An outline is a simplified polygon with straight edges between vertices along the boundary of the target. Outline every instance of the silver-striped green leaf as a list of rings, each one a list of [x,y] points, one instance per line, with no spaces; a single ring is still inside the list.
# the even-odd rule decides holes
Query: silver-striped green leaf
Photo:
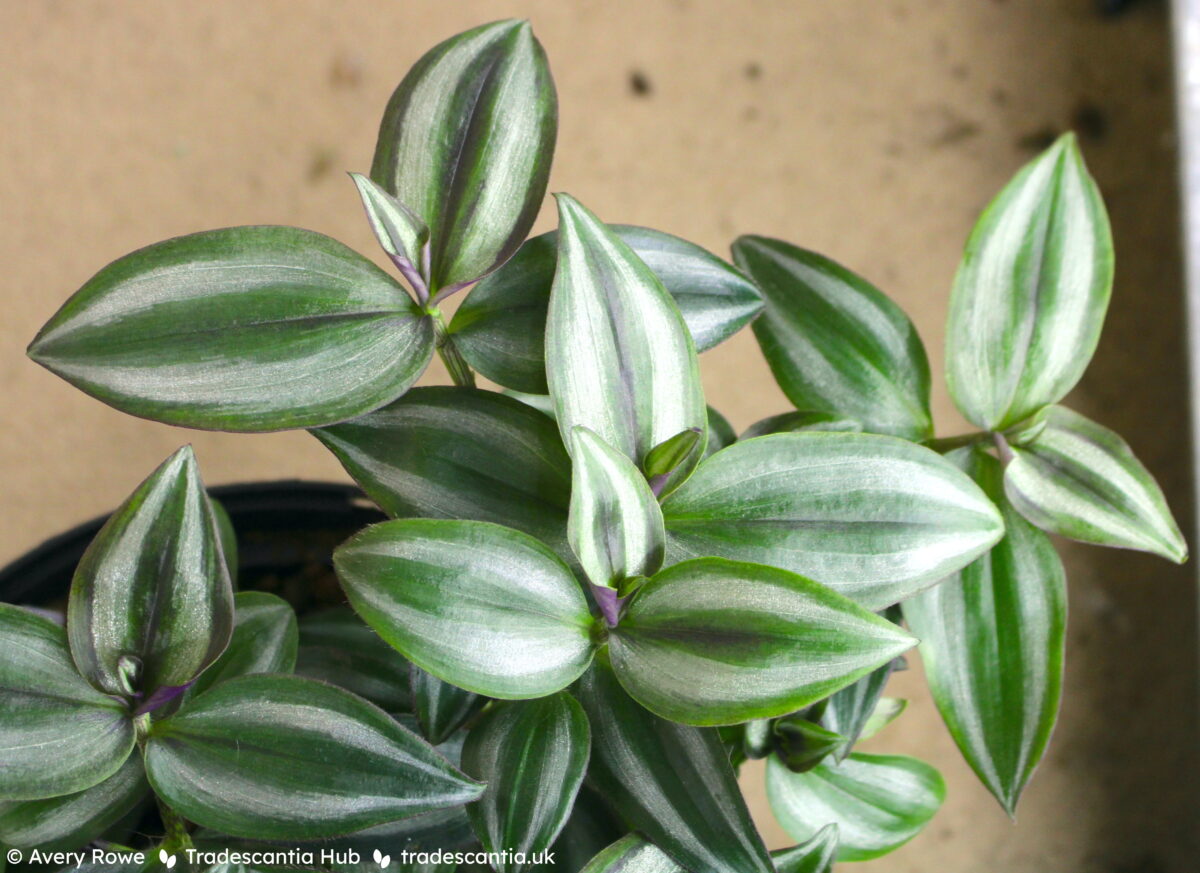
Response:
[[[628,834],[596,855],[579,873],[688,873],[663,851],[637,834]]]
[[[802,844],[793,847],[772,852],[772,857],[777,873],[829,873],[836,858],[839,842],[839,829],[837,824],[830,823],[817,832],[813,837]]]
[[[491,391],[438,386],[416,388],[385,408],[337,426],[313,431],[375,502],[391,516],[463,519],[500,523],[522,530],[551,545],[561,555],[567,557],[566,528],[571,485],[571,463],[554,422],[528,405]]]
[[[846,742],[835,754],[835,759],[839,761],[845,758],[862,736],[878,705],[885,687],[897,663],[894,659],[831,696],[821,716],[821,724],[826,728],[844,737]],[[884,612],[884,616],[899,623],[900,615],[899,609],[892,609]]]
[[[1146,551],[1182,564],[1188,556],[1188,547],[1156,481],[1119,434],[1064,407],[1054,406],[1043,412],[1045,424],[1036,437],[1024,445],[1011,447],[1012,457],[1004,472],[1004,489],[1016,509],[1029,521],[1049,532],[1090,543]]]
[[[398,397],[423,373],[433,353],[433,328],[400,286],[374,264],[330,237],[291,227],[253,226],[202,232],[155,244],[119,259],[91,278],[49,321],[29,347],[30,357],[87,393],[126,413],[186,427],[234,431],[269,431],[329,424],[363,414]]]
[[[227,648],[215,662],[195,679],[187,693],[190,698],[219,683],[237,676],[261,673],[291,673],[295,666],[298,647],[298,629],[296,615],[288,603],[276,595],[259,591],[245,591],[234,595],[235,623]]]
[[[907,598],[984,554],[1004,533],[999,512],[970,478],[929,449],[891,437],[868,434],[804,432],[769,435],[738,442],[705,460],[691,479],[662,503],[668,538],[668,562],[711,555],[781,567],[816,580],[870,608],[879,609]]]
[[[785,715],[823,699],[911,648],[917,642],[907,632],[833,591],[799,575],[772,567],[713,558],[702,558],[679,563],[660,572],[639,590],[610,636],[611,661],[616,674],[628,693],[654,713],[675,721],[700,725],[730,724]]]
[[[205,494],[191,446],[185,446],[162,463],[111,516],[86,550],[74,574],[68,606],[67,630],[73,658],[81,674],[103,693],[147,699],[160,689],[185,685],[216,660],[228,644],[234,624],[233,592],[209,498]]]
[[[676,723],[655,716],[630,697],[621,686],[603,652],[578,684],[578,695],[591,724],[593,744],[588,780],[619,810],[624,819],[692,873],[773,873],[774,869],[744,801],[727,754],[715,731]]]
[[[210,503],[217,529],[222,552],[233,587],[237,589],[239,568],[239,552],[237,535],[230,515],[221,502],[210,497]]]
[[[1068,133],[1040,156],[1025,166],[984,211],[969,238],[954,284],[946,337],[946,375],[952,398],[967,419],[985,430],[1000,430],[1029,417],[1045,405],[1059,401],[1078,382],[1095,351],[1110,297],[1113,272],[1113,248],[1109,223],[1099,191],[1084,164],[1073,135]]]
[[[299,647],[295,670],[297,674],[327,682],[346,689],[390,712],[408,711],[413,707],[410,686],[410,663],[368,626],[349,607],[337,607],[305,615],[299,622]]]
[[[939,773],[924,762],[904,756],[880,756],[855,753],[840,764],[823,764],[806,773],[793,773],[776,760],[768,761],[767,788],[772,812],[788,834],[799,841],[807,841],[828,824],[838,825],[838,861],[864,861],[879,857],[897,849],[918,834],[938,811],[945,797],[945,785]]]
[[[383,116],[371,172],[372,179],[423,219],[430,231],[430,277],[433,291],[477,279],[501,264],[519,248],[534,220],[546,190],[557,129],[557,98],[544,53],[527,21],[505,20],[477,27],[438,44],[418,61],[393,93]]]
[[[587,427],[639,465],[652,448],[685,429],[706,429],[707,417],[695,349],[678,309],[658,279],[631,249],[584,207],[568,195],[559,195],[558,260],[549,307],[546,335],[546,371],[560,429],[566,440],[577,425]],[[687,478],[702,454],[697,451],[687,463],[676,469],[664,485],[663,494]]]
[[[444,742],[473,715],[486,704],[487,699],[440,679],[414,665],[410,665],[410,687],[412,695],[414,713],[422,735],[436,745]]]
[[[585,775],[590,752],[590,729],[582,707],[569,694],[562,692],[537,700],[505,703],[489,710],[469,732],[463,749],[462,768],[467,774],[488,786],[482,797],[467,808],[475,830],[485,852],[523,854],[527,857],[550,848],[566,823]],[[527,867],[502,853],[500,862],[492,864],[499,873],[517,873]]]
[[[295,676],[252,675],[232,679],[195,698],[178,713],[153,725],[145,751],[146,772],[157,795],[187,820],[234,836],[264,839],[312,839],[348,833],[375,825],[475,800],[483,791],[429,746],[378,708],[342,689]]]
[[[417,278],[417,288],[424,288],[424,281],[419,272],[424,260],[424,250],[429,240],[429,229],[417,214],[369,178],[359,173],[349,173],[360,194],[368,220],[379,244],[408,279]]]
[[[665,534],[661,509],[645,477],[629,458],[608,444],[590,428],[579,426],[574,428],[570,436],[574,462],[568,534],[572,548],[589,580],[595,585],[616,588],[629,577],[651,575],[661,567],[665,553]]]
[[[754,423],[741,435],[740,439],[747,440],[759,436],[777,433],[812,431],[824,431],[860,433],[864,429],[860,422],[832,413],[795,411],[770,416]]]
[[[103,781],[80,792],[38,800],[15,802],[0,802],[0,844],[23,849],[36,847],[49,851],[69,851],[78,849],[100,836],[132,810],[145,798],[149,791],[140,755],[130,755],[115,773]]]
[[[0,603],[0,800],[33,800],[75,793],[94,786],[115,774],[134,748],[134,729],[125,707],[92,687],[79,674],[69,654],[65,631],[52,621],[14,606]]]
[[[932,437],[930,406],[930,372],[925,349],[910,320],[896,304],[866,280],[825,257],[778,240],[756,236],[742,236],[732,245],[735,262],[760,288],[767,304],[752,328],[774,376],[786,396],[799,410],[829,413],[861,422],[866,430],[919,441]]]
[[[473,288],[454,316],[450,328],[459,349],[477,371],[503,385],[539,395],[547,392],[544,342],[548,308],[556,264],[557,230],[529,239],[504,266]],[[661,232],[638,226],[613,224],[608,229],[630,247],[660,281],[677,306],[699,353],[728,339],[758,314],[764,304],[757,288],[732,266],[692,243]]]
[[[934,701],[967,762],[1010,814],[1014,814],[1019,796],[1045,751],[1057,717],[1061,694],[1067,602],[1065,572],[1051,541],[1017,514],[1004,500],[1001,464],[980,450],[959,449],[949,456],[974,476],[1004,509],[1007,531],[1003,540],[988,554],[940,584],[903,605],[905,618],[921,641],[920,652]]]
[[[340,547],[333,555],[338,574],[352,607],[382,638],[423,669],[452,684],[487,696],[505,699],[544,696],[568,686],[587,668],[594,650],[592,635],[595,625],[583,593],[569,569],[545,545],[519,531],[483,522],[413,519],[386,522],[369,527]]]

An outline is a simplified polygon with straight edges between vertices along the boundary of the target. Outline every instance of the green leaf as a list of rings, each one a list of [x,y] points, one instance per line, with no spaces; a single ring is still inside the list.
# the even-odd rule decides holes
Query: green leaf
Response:
[[[37,847],[50,851],[69,851],[78,849],[100,836],[138,804],[149,791],[140,756],[131,754],[115,773],[103,781],[80,792],[38,800],[0,803],[0,840],[4,845],[23,849]]]
[[[752,328],[775,377],[787,398],[800,410],[830,413],[861,422],[867,430],[919,441],[932,437],[932,421],[929,409],[930,373],[925,350],[910,320],[897,305],[867,281],[825,257],[777,240],[756,236],[742,236],[732,245],[735,262],[760,288],[767,303]]]
[[[693,873],[774,873],[768,854],[754,826],[724,748],[715,731],[675,723],[654,716],[625,693],[602,653],[578,685],[578,695],[591,724],[593,743],[589,780],[621,813],[626,820]]]
[[[567,555],[566,528],[571,482],[571,464],[555,424],[543,414],[514,399],[484,390],[440,386],[414,389],[394,403],[376,412],[337,426],[313,431],[374,501],[391,516],[465,519],[500,523],[522,530],[552,545],[562,555]]]
[[[336,835],[474,800],[483,791],[430,747],[377,708],[347,691],[300,677],[254,675],[229,680],[193,700],[176,715],[153,724],[145,752],[146,769],[155,793],[187,820],[234,836],[267,839],[311,839]]]
[[[707,418],[695,349],[678,310],[660,282],[631,249],[579,203],[567,195],[559,195],[558,258],[546,330],[546,370],[561,432],[567,440],[575,426],[586,426],[638,465],[656,445],[688,428],[706,428]],[[662,494],[671,490],[688,477],[702,453],[697,452],[664,483]]]
[[[955,280],[946,337],[946,374],[952,398],[967,419],[985,430],[1001,430],[1060,400],[1078,382],[1095,351],[1111,294],[1113,250],[1109,223],[1100,194],[1084,163],[1072,133],[1065,135],[1043,154],[1025,166],[985,210],[971,234]]]
[[[741,439],[746,440],[759,436],[777,433],[812,431],[859,433],[864,429],[861,423],[834,413],[810,412],[801,412],[797,411],[774,415],[755,422],[742,434]]]
[[[1157,483],[1120,435],[1064,407],[1054,406],[1044,412],[1045,425],[1037,436],[1023,446],[1011,448],[1012,457],[1004,472],[1004,491],[1022,516],[1046,531],[1089,543],[1147,551],[1179,563],[1185,562],[1189,549]]]
[[[298,628],[295,613],[287,602],[272,594],[258,591],[245,591],[234,595],[235,625],[227,648],[214,663],[196,678],[188,692],[189,697],[197,695],[219,683],[237,676],[261,673],[291,673],[295,667],[298,645]]]
[[[917,642],[902,629],[825,587],[793,573],[767,566],[703,557],[666,568],[640,589],[610,637],[611,663],[621,683],[632,696],[656,714],[675,721],[703,725],[729,724],[784,715],[823,699],[910,648]]]
[[[429,241],[429,229],[417,214],[370,179],[358,173],[350,173],[362,200],[371,227],[380,245],[414,287],[420,296],[427,297],[427,289],[424,278],[420,273],[424,260],[425,248]]]
[[[908,598],[985,553],[1004,533],[999,512],[970,478],[929,449],[890,437],[866,434],[804,432],[771,435],[737,443],[705,460],[690,480],[662,503],[668,538],[668,563],[690,557],[711,555],[781,567],[816,580],[870,608],[878,609]]]
[[[228,512],[220,502],[210,497],[210,505],[217,528],[218,537],[232,587],[236,590],[238,582],[239,564],[239,555],[237,534],[233,526],[232,520]]]
[[[297,657],[296,673],[344,688],[390,712],[409,711],[412,707],[409,662],[385,642],[348,607],[336,607],[304,616],[299,623],[300,646]]]
[[[596,855],[579,873],[688,873],[684,869],[674,862],[670,856],[637,834],[628,834]]]
[[[617,589],[626,578],[653,574],[662,566],[665,549],[665,534],[661,509],[646,479],[629,458],[608,444],[588,427],[576,426],[570,436],[574,465],[568,533],[571,546],[589,580],[595,585]]]
[[[865,722],[859,735],[859,740],[866,740],[876,735],[899,717],[905,710],[907,706],[907,700],[903,699],[884,697],[880,698],[875,708]]]
[[[1010,814],[1044,752],[1056,720],[1061,694],[1067,602],[1064,569],[1049,538],[1023,520],[1004,499],[1001,464],[980,450],[960,449],[948,456],[969,471],[1004,509],[1007,536],[986,556],[903,606],[905,618],[918,637],[928,683],[940,713],[968,763]]]
[[[210,502],[205,493],[190,445],[178,450],[147,478],[109,519],[86,550],[75,571],[68,606],[67,627],[73,658],[81,674],[103,693],[147,700],[160,689],[185,685],[219,657],[229,641],[234,623],[233,593]]]
[[[772,852],[772,856],[777,873],[829,873],[837,856],[839,840],[839,829],[837,824],[830,823],[823,828],[810,839],[800,845]]]
[[[202,232],[154,244],[115,261],[87,282],[42,329],[29,348],[30,357],[87,393],[129,414],[193,428],[235,431],[269,431],[329,424],[363,414],[398,397],[422,374],[433,353],[433,329],[401,287],[378,267],[335,240],[313,232],[289,227],[253,226]]]
[[[707,406],[707,422],[708,438],[704,458],[736,442],[738,438],[736,433],[726,417],[712,406]]]
[[[432,743],[436,745],[444,742],[488,701],[484,698],[442,680],[411,664],[410,681],[414,710],[422,734]]]
[[[352,607],[381,637],[421,668],[446,681],[477,693],[504,699],[544,696],[568,686],[588,667],[594,647],[591,637],[595,624],[582,591],[568,568],[545,545],[518,531],[482,522],[413,519],[382,523],[366,528],[334,553],[335,566]]]
[[[17,607],[0,603],[0,800],[34,800],[79,792],[113,776],[135,747],[133,726],[123,706],[92,688],[78,673],[70,657],[64,630],[49,620]]]
[[[829,700],[821,717],[821,725],[846,739],[845,744],[834,756],[839,761],[844,759],[859,740],[867,723],[875,711],[885,687],[893,671],[896,662],[892,660],[833,695]]]
[[[479,372],[498,383],[530,393],[547,393],[544,341],[549,301],[555,272],[558,235],[557,230],[529,239],[505,265],[474,287],[456,312],[449,329],[462,353]],[[733,267],[699,247],[671,235],[637,226],[612,224],[607,227],[641,259],[673,298],[699,352],[710,349],[736,333],[762,309],[759,290]]]
[[[557,127],[557,99],[544,53],[527,21],[505,20],[478,27],[444,41],[423,56],[401,82],[387,105],[380,130],[370,177],[424,220],[430,231],[430,277],[432,290],[467,283],[493,270],[517,250],[535,219],[547,186]]]
[[[590,750],[590,730],[583,709],[569,694],[562,692],[539,700],[506,703],[489,710],[470,731],[463,749],[462,768],[469,775],[488,786],[483,796],[467,808],[476,833],[486,852],[530,855],[549,849],[568,819],[587,768]],[[500,873],[516,873],[527,866],[505,858],[493,866]]]
[[[576,798],[570,817],[552,848],[555,863],[534,868],[540,873],[559,871],[563,873],[577,873],[596,855],[630,831],[629,827],[624,824],[608,802],[585,780]]]
[[[837,855],[838,861],[865,861],[887,854],[912,839],[932,818],[944,800],[945,786],[940,774],[927,764],[912,758],[897,756],[878,756],[855,753],[838,765],[823,764],[805,774],[792,773],[777,760],[768,761],[767,788],[772,811],[786,832],[796,840],[805,841],[815,836],[817,831],[832,823],[838,826],[839,845]]]

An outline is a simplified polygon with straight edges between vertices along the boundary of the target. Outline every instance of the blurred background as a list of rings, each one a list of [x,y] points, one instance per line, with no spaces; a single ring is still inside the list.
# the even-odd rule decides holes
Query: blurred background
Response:
[[[126,417],[85,396],[24,359],[23,347],[63,300],[101,266],[134,248],[181,233],[236,224],[291,223],[326,233],[373,257],[379,254],[345,170],[368,170],[380,114],[395,84],[423,51],[455,32],[498,17],[528,16],[549,54],[559,90],[561,125],[551,189],[569,191],[607,220],[660,227],[724,255],[738,233],[770,234],[821,251],[873,280],[911,313],[940,374],[943,324],[953,272],[975,215],[1018,167],[1065,129],[1074,128],[1109,205],[1117,247],[1117,285],[1099,353],[1069,404],[1124,434],[1164,488],[1186,532],[1193,528],[1168,4],[1085,0],[691,0],[475,2],[471,0],[224,0],[108,3],[79,0],[0,0],[0,484],[0,564],[56,533],[113,507],[176,446],[193,441],[210,484],[287,477],[344,480],[340,466],[308,435],[234,436],[183,431]],[[984,873],[1182,873],[1198,869],[1196,602],[1192,572],[1146,556],[1062,544],[1068,566],[1071,615],[1065,702],[1051,750],[1023,800],[1019,821],[1011,823],[960,760],[914,670],[895,679],[891,693],[911,698],[909,711],[870,748],[924,757],[944,771],[949,787],[947,804],[925,833],[893,856],[859,866],[866,871]],[[748,332],[702,358],[708,397],[739,429],[786,406]],[[772,847],[790,843],[767,811],[758,770],[747,769],[747,793]],[[963,427],[939,380],[933,395],[939,435]],[[423,381],[448,382],[437,362]],[[548,207],[535,230],[551,227]]]

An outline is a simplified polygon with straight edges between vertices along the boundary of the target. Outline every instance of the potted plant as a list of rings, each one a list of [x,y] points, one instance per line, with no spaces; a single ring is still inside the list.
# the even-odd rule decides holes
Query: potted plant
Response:
[[[1066,579],[1047,532],[1184,561],[1187,548],[1155,482],[1117,434],[1057,404],[1080,378],[1096,346],[1112,284],[1112,245],[1102,200],[1070,135],[1022,169],[978,220],[956,279],[946,339],[950,393],[978,432],[938,439],[929,412],[930,373],[923,346],[907,317],[872,284],[823,256],[765,236],[736,239],[732,265],[669,233],[603,222],[570,195],[558,194],[558,231],[526,239],[546,190],[556,130],[556,95],[545,57],[526,22],[502,20],[448,39],[419,60],[388,102],[370,175],[351,175],[395,277],[328,237],[291,227],[241,227],[198,233],[145,247],[100,270],[48,322],[28,349],[34,360],[116,409],[177,426],[245,432],[306,428],[331,451],[389,519],[362,526],[333,552],[335,573],[248,574],[235,586],[247,520],[205,491],[190,447],[172,454],[94,534],[74,569],[64,613],[55,613],[57,591],[28,592],[0,613],[0,833],[11,864],[332,869],[650,871],[797,873],[887,854],[920,832],[944,800],[940,775],[914,758],[860,754],[853,746],[902,713],[904,703],[882,696],[890,674],[917,643],[936,704],[967,761],[1010,814],[1050,740],[1061,691]],[[697,355],[749,324],[793,409],[759,422],[739,437],[702,396]],[[748,758],[767,758],[771,806],[798,846],[769,854],[753,825],[735,777]],[[455,385],[412,388],[436,352]],[[448,323],[441,303],[461,291],[465,297]],[[477,388],[476,372],[504,389]]]

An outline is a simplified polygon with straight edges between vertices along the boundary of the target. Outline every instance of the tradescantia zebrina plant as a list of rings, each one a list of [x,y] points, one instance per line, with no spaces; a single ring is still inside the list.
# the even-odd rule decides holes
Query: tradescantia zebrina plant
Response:
[[[947,339],[951,395],[979,433],[934,438],[927,357],[909,319],[872,284],[825,257],[765,236],[737,239],[732,264],[662,231],[604,223],[572,196],[557,195],[558,230],[526,240],[545,193],[556,129],[556,96],[543,52],[526,22],[501,21],[455,36],[422,57],[388,102],[370,175],[352,175],[369,221],[400,279],[324,235],[280,226],[209,231],[149,246],[102,269],[53,316],[29,348],[34,360],[118,410],[172,424],[233,432],[309,428],[391,519],[362,530],[334,552],[344,605],[311,611],[259,590],[236,591],[236,532],[203,489],[190,448],[171,456],[106,523],[78,566],[65,615],[0,605],[0,841],[11,847],[72,849],[147,834],[168,853],[194,847],[308,845],[376,851],[402,868],[722,873],[812,873],[890,852],[918,833],[944,800],[941,776],[913,758],[859,753],[854,746],[901,714],[903,702],[884,696],[889,676],[917,642],[936,704],[969,764],[1010,813],[1047,747],[1061,695],[1066,579],[1047,533],[1184,560],[1187,549],[1155,482],[1119,436],[1058,404],[1079,379],[1096,346],[1112,283],[1112,245],[1101,199],[1070,135],[1024,168],[987,209],[970,239],[953,291]],[[750,323],[791,409],[754,424],[740,439],[704,398],[697,355]],[[768,853],[735,780],[744,760],[766,758],[772,809],[798,846]],[[436,350],[456,385],[412,388]],[[468,853],[421,867],[403,851]],[[449,324],[441,302],[470,287]],[[476,371],[506,390],[475,387]]]

